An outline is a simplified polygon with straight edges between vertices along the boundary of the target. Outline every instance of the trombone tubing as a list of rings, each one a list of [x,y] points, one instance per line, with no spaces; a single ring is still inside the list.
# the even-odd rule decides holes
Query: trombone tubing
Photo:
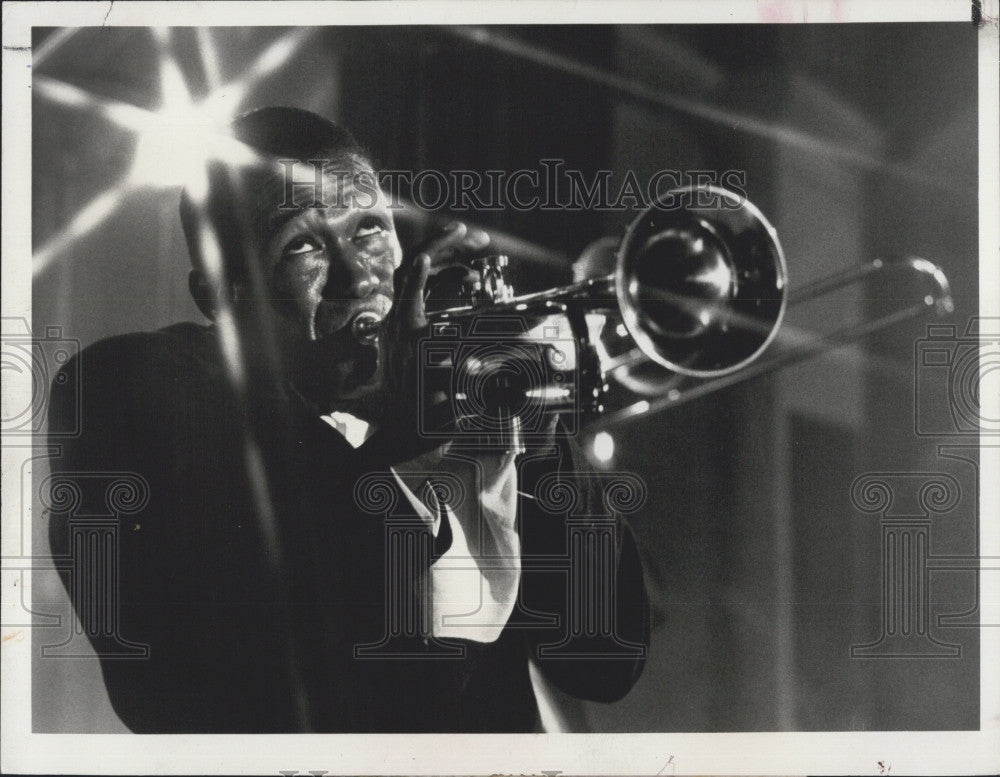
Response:
[[[873,332],[919,316],[932,306],[939,317],[949,314],[955,310],[949,283],[943,271],[935,264],[919,257],[908,257],[900,261],[887,263],[880,258],[808,284],[789,296],[789,305],[812,300],[878,273],[905,268],[933,284],[934,290],[919,301],[870,321],[866,321],[790,346],[789,350],[772,358],[758,361],[745,369],[703,382],[689,389],[672,389],[660,398],[635,402],[621,409],[595,419],[588,432],[592,433],[614,427],[632,419],[662,411],[750,379],[776,370],[838,347]]]

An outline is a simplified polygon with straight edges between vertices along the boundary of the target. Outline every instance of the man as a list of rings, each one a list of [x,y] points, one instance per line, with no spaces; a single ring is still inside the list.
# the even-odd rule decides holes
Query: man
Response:
[[[648,643],[648,607],[635,543],[591,479],[576,476],[573,447],[550,424],[548,438],[517,459],[505,451],[473,451],[419,434],[417,418],[455,432],[448,396],[433,404],[419,390],[419,341],[426,331],[424,300],[432,267],[451,263],[487,245],[489,236],[456,223],[405,257],[369,158],[345,130],[309,112],[267,107],[236,120],[231,134],[258,156],[255,164],[210,165],[205,186],[193,185],[182,199],[181,215],[192,259],[191,293],[213,325],[183,324],[95,343],[66,369],[81,371],[82,430],[55,465],[55,482],[82,480],[82,472],[136,472],[148,484],[149,503],[119,527],[115,629],[92,623],[98,616],[73,587],[93,572],[69,544],[70,512],[50,516],[52,554],[74,558],[63,578],[99,657],[111,702],[124,723],[136,732],[451,731],[515,732],[536,730],[539,718],[529,675],[529,659],[552,684],[580,698],[611,702],[627,693],[641,672]],[[374,343],[355,338],[350,324],[359,313],[374,313],[382,323]],[[553,509],[542,488],[560,481],[573,490],[576,509]],[[58,377],[53,386],[52,421],[74,408]],[[115,649],[123,640],[150,646],[147,659],[120,658]],[[579,586],[604,593],[581,605]],[[83,502],[105,499],[81,489]]]

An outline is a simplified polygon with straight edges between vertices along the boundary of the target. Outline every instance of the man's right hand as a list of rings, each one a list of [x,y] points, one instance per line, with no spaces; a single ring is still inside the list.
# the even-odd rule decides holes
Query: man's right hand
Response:
[[[379,354],[381,377],[376,421],[381,428],[398,435],[417,436],[421,374],[418,361],[418,350],[421,339],[427,335],[428,324],[425,306],[428,282],[433,268],[460,266],[463,259],[482,250],[489,244],[489,236],[480,229],[469,230],[463,222],[453,222],[404,257],[394,276],[394,298],[392,308],[382,323],[379,336]],[[408,448],[400,437],[400,444]]]

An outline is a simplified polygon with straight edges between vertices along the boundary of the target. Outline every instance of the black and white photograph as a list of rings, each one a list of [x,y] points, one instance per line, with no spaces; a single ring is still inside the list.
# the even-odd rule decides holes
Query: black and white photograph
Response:
[[[3,186],[3,771],[7,773],[538,774],[976,774],[1000,770],[1000,310],[996,4],[787,2],[623,4],[393,1],[312,3],[5,3]]]

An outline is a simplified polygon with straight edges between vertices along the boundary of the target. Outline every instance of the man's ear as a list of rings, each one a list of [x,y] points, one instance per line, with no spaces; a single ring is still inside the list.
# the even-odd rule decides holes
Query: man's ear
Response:
[[[192,269],[189,274],[188,279],[189,291],[200,311],[209,319],[214,321],[218,304],[218,300],[211,285],[203,272],[198,269]]]

